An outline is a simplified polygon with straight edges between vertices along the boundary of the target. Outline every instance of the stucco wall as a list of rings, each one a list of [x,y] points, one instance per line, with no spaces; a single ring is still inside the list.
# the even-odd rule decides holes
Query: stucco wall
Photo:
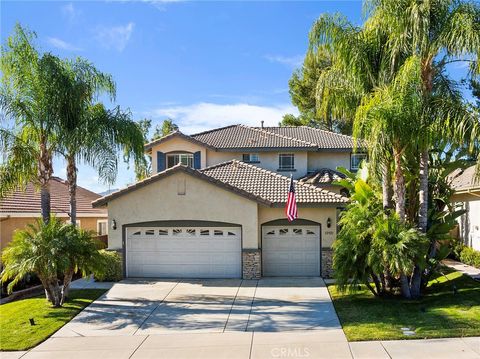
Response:
[[[471,247],[476,250],[480,250],[480,197],[476,200],[472,200],[468,201],[462,203],[463,207],[468,212],[457,219],[459,225],[459,232],[460,237],[464,244]]]
[[[335,169],[340,166],[345,168],[350,169],[350,152],[310,152],[308,158],[308,171],[314,171],[323,168]]]
[[[293,153],[295,156],[294,161],[295,171],[291,171],[294,178],[298,178],[307,175],[307,152],[284,151],[278,152],[267,152],[253,152],[258,154],[260,163],[256,163],[252,165],[288,176],[290,175],[290,171],[278,171],[279,165],[279,154],[283,153],[287,154]],[[242,160],[242,154],[247,152],[225,152],[221,151],[217,152],[209,150],[207,154],[207,165],[209,166],[234,159]]]
[[[11,241],[14,231],[18,229],[24,229],[28,223],[34,223],[38,217],[18,217],[14,218],[3,219],[3,217],[0,221],[0,248],[2,249]],[[79,217],[80,222],[80,227],[84,229],[90,230],[97,231],[97,219],[105,219],[107,218],[87,217]],[[62,218],[63,219],[68,220],[68,218]]]
[[[207,161],[206,148],[204,147],[179,137],[174,137],[152,148],[152,173],[157,173],[157,150],[167,154],[171,152],[181,151],[193,153],[200,151],[201,153],[201,168],[206,167]]]
[[[321,224],[321,231],[322,247],[331,247],[336,236],[336,221],[337,211],[335,207],[328,208],[324,207],[306,208],[298,207],[298,218],[305,219],[317,222]],[[259,205],[259,216],[258,220],[259,226],[258,230],[259,232],[259,239],[261,234],[261,225],[267,222],[279,219],[285,219],[284,208],[271,208]],[[327,218],[331,218],[331,227],[327,229]]]
[[[163,220],[200,220],[226,222],[242,225],[242,248],[257,248],[258,238],[257,203],[207,182],[184,173],[177,173],[113,200],[108,205],[109,216],[110,220],[115,219],[117,226],[116,230],[109,229],[109,249],[122,249],[122,225],[140,222]],[[177,189],[185,184],[185,195],[179,195]]]

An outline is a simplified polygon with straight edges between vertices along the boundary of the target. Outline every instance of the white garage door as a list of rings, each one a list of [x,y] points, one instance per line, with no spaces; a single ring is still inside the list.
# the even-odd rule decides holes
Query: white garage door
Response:
[[[262,240],[263,276],[320,276],[320,226],[263,226],[262,231]]]
[[[126,254],[126,265],[127,277],[212,278],[237,278],[241,276],[241,235],[240,228],[232,227],[221,228],[197,227],[132,227],[127,229]]]

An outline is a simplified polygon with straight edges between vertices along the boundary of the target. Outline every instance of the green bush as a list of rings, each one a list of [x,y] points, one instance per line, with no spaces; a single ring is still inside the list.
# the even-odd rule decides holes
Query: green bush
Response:
[[[460,254],[460,259],[462,263],[473,266],[477,268],[480,268],[480,251],[477,251],[469,247],[464,247]]]
[[[95,280],[100,281],[118,281],[123,278],[122,261],[121,257],[118,253],[114,251],[100,250],[99,252],[101,256],[103,263],[103,270],[96,273],[94,275]]]

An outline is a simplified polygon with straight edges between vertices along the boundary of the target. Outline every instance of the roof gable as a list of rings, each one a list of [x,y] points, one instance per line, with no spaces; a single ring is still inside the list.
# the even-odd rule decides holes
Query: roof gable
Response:
[[[149,151],[154,147],[160,144],[170,140],[174,138],[181,138],[186,140],[204,147],[206,147],[213,148],[207,144],[203,142],[199,141],[191,136],[186,135],[179,131],[174,131],[174,132],[155,140],[148,143],[144,145],[144,149],[148,152]]]

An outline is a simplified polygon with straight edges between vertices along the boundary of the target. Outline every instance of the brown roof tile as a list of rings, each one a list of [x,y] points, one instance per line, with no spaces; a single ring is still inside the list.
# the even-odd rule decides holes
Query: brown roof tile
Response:
[[[118,191],[101,198],[93,202],[94,207],[102,206],[114,199],[179,171],[183,171],[243,196],[269,206],[285,203],[287,198],[289,182],[289,178],[261,168],[235,160],[233,160],[200,170],[195,170],[181,164],[177,165]],[[312,185],[301,183],[295,180],[297,204],[343,204],[347,202],[347,198]]]
[[[451,180],[451,186],[454,190],[458,191],[472,189],[476,188],[480,188],[480,178],[476,178],[476,166],[474,165],[469,167],[464,170],[458,169],[452,172],[449,176]]]
[[[275,204],[281,204],[286,203],[290,181],[290,178],[258,167],[235,160],[223,163],[201,170],[203,173],[250,193],[258,197],[269,201]],[[345,203],[349,200],[342,196],[315,186],[297,181],[295,181],[295,186],[297,203],[302,204],[335,203]]]
[[[318,146],[314,143],[282,134],[275,133],[258,128],[255,128],[242,125],[234,125],[195,134],[191,136],[193,138],[212,147],[219,149],[233,149],[256,148],[292,148],[316,150]]]
[[[41,207],[40,192],[35,188],[33,184],[28,184],[25,190],[17,189],[3,199],[0,199],[0,213],[40,213]],[[69,214],[69,196],[67,183],[58,177],[53,177],[50,182],[51,192],[51,208],[53,213],[60,214]],[[101,196],[82,187],[77,187],[77,215],[80,216],[83,214],[95,214],[104,215],[108,212],[104,209],[97,209],[93,208],[91,202],[101,197]]]

